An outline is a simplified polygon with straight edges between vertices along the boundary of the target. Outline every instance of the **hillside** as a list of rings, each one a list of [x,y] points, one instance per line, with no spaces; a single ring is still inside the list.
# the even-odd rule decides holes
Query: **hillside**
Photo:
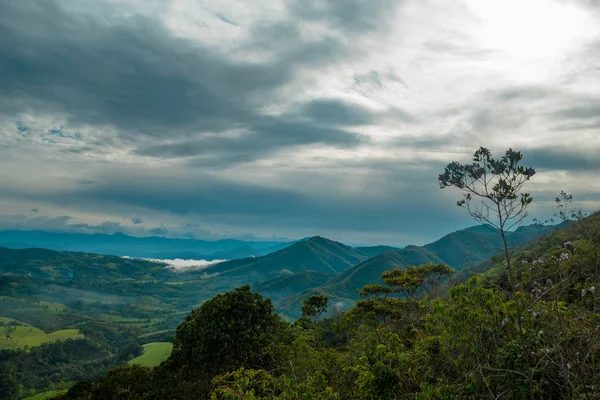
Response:
[[[126,259],[121,257],[86,253],[66,252],[35,248],[29,249],[10,249],[0,247],[0,274],[23,276],[41,279],[63,280],[97,284],[104,282],[112,282],[124,279],[146,280],[165,279],[171,275],[165,264],[135,259]]]
[[[489,227],[479,225],[451,233],[431,243],[424,246],[435,254],[450,266],[458,270],[468,267],[473,267],[496,254],[502,253],[503,249],[501,238],[498,232]],[[552,225],[554,226],[536,224],[526,226],[522,226],[513,232],[507,232],[507,241],[510,247],[518,247],[526,244],[532,240],[560,227],[560,225]]]
[[[346,308],[359,298],[358,289],[361,289],[364,285],[380,281],[380,275],[387,270],[397,268],[405,268],[410,265],[419,265],[427,263],[439,263],[444,262],[430,251],[424,248],[416,246],[408,246],[402,249],[386,252],[371,258],[337,275],[322,285],[282,300],[276,303],[276,307],[286,316],[294,318],[300,315],[302,300],[316,294],[328,296],[333,303],[343,302]]]
[[[427,263],[444,263],[460,271],[467,266],[475,267],[501,251],[502,241],[497,233],[485,226],[475,226],[451,233],[438,240],[424,246],[408,246],[401,249],[385,252],[368,259],[357,265],[339,274],[321,286],[280,300],[277,304],[278,309],[287,316],[294,318],[299,317],[301,304],[304,298],[314,294],[326,295],[338,303],[340,301],[348,305],[359,298],[358,290],[367,284],[380,282],[380,275],[385,271],[396,268],[405,268],[412,265],[416,266]],[[560,226],[529,225],[521,228],[509,234],[509,243],[513,246],[522,245],[555,229]]]
[[[266,297],[276,301],[288,296],[291,296],[312,288],[320,286],[332,278],[334,275],[321,272],[307,270],[282,276],[253,286],[252,289]]]
[[[337,274],[367,259],[369,255],[349,246],[321,237],[314,237],[308,240],[297,242],[290,246],[267,255],[260,257],[224,262],[202,270],[203,273],[212,274],[216,273],[237,276],[243,275],[252,281],[258,279],[263,280],[269,274],[295,273],[308,270],[331,274]]]

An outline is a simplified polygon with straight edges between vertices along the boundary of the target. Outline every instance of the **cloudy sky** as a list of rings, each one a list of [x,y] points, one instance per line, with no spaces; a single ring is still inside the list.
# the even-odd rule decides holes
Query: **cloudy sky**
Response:
[[[600,206],[600,2],[595,0],[293,0],[0,0],[0,228],[69,230],[216,238],[297,238],[317,234],[353,243],[421,244],[473,223],[454,203],[460,194],[450,189],[440,190],[436,178],[450,160],[468,161],[475,148],[486,145],[497,154],[513,146],[538,173],[528,186],[534,197],[531,214],[542,218],[552,213],[552,201],[561,189],[573,193],[579,205],[591,210]]]

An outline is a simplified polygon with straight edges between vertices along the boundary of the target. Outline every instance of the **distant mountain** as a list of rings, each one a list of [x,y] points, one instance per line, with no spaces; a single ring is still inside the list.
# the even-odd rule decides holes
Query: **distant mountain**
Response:
[[[238,276],[243,275],[247,280],[263,279],[271,274],[280,274],[295,273],[309,270],[329,274],[337,274],[369,258],[369,254],[361,252],[354,248],[322,237],[313,237],[313,238],[297,242],[288,247],[260,257],[228,261],[203,269],[203,273],[212,274],[216,273],[230,276],[234,275]]]
[[[264,255],[288,246],[294,242],[283,242],[269,241],[265,242],[228,239],[213,241],[208,241],[192,239],[178,239],[154,236],[148,237],[135,237],[120,233],[110,234],[90,234],[36,231],[21,231],[9,230],[0,232],[0,246],[11,248],[43,248],[64,251],[73,251],[147,258],[166,259],[179,258],[212,260],[217,259],[232,259]]]
[[[91,283],[96,284],[103,282],[108,283],[129,279],[142,280],[165,280],[173,274],[166,268],[166,264],[134,259],[128,259],[116,256],[101,255],[88,253],[62,252],[52,250],[35,248],[27,249],[11,249],[0,247],[0,275],[11,275],[58,281],[69,281],[81,284]]]

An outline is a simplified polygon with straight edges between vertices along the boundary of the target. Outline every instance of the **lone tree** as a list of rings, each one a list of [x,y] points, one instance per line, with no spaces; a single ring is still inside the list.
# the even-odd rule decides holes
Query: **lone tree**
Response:
[[[327,311],[328,302],[328,298],[326,296],[318,295],[313,295],[304,300],[302,306],[302,316],[309,317],[313,318],[313,322],[319,321],[320,316]]]
[[[522,192],[523,185],[536,173],[533,168],[520,165],[523,157],[521,153],[510,149],[500,158],[493,158],[490,150],[481,146],[474,154],[472,164],[462,164],[458,162],[451,162],[439,176],[440,188],[457,187],[463,191],[463,198],[457,202],[457,206],[466,208],[470,215],[478,222],[492,227],[500,233],[504,248],[508,271],[508,279],[513,291],[513,282],[514,277],[509,254],[506,233],[511,229],[520,225],[527,216],[526,208],[533,201],[529,193]],[[477,198],[481,202],[473,202]]]

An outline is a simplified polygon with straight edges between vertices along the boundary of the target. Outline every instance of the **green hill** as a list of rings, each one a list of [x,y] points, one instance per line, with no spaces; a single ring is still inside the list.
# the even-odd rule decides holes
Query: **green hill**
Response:
[[[360,251],[352,247],[321,237],[314,237],[305,241],[301,241],[270,254],[260,257],[224,262],[202,270],[202,273],[211,274],[243,275],[251,282],[259,279],[264,280],[266,274],[290,272],[294,273],[308,270],[331,274],[337,274],[369,258],[369,254]]]
[[[321,285],[331,279],[334,275],[316,271],[312,271],[303,271],[283,276],[264,282],[257,284],[252,289],[266,297],[270,298],[274,301],[290,296]]]
[[[490,227],[480,225],[457,231],[449,234],[436,241],[424,246],[439,257],[450,266],[458,270],[468,267],[473,267],[494,255],[503,252],[503,246],[500,235],[497,231]],[[524,245],[534,239],[544,235],[558,227],[538,224],[535,224],[521,227],[513,232],[508,232],[507,236],[507,240],[510,247],[518,247]]]
[[[297,318],[300,314],[302,300],[316,294],[328,296],[332,302],[341,302],[348,305],[359,298],[358,290],[367,284],[380,282],[380,276],[385,271],[396,268],[405,268],[412,265],[416,266],[427,263],[444,263],[458,270],[471,266],[474,268],[494,255],[501,252],[502,243],[499,234],[486,226],[476,226],[453,232],[436,241],[424,246],[410,246],[382,253],[366,260],[355,266],[344,271],[322,285],[280,300],[276,304],[277,308],[285,315],[292,318]],[[509,245],[516,246],[522,245],[555,229],[560,226],[529,225],[508,234]]]
[[[428,263],[439,263],[444,262],[430,251],[422,247],[414,246],[408,246],[402,249],[386,252],[371,258],[339,274],[322,285],[284,299],[276,303],[276,308],[288,317],[296,318],[300,315],[302,300],[312,295],[326,295],[332,304],[342,302],[344,307],[348,307],[359,298],[358,291],[364,285],[380,281],[380,275],[387,270],[397,268],[405,268],[410,265],[418,265]]]
[[[30,277],[40,279],[58,280],[97,284],[101,282],[111,282],[124,279],[147,280],[165,279],[171,275],[165,264],[135,259],[128,259],[120,257],[86,253],[66,252],[35,248],[25,249],[10,249],[0,247],[0,273],[6,275],[13,275]]]

